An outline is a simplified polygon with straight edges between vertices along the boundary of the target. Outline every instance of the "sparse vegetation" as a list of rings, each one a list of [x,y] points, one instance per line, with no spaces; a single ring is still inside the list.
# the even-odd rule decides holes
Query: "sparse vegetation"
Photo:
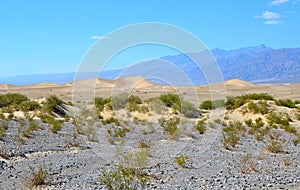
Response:
[[[47,111],[49,115],[58,114],[60,116],[64,116],[66,115],[65,110],[65,105],[63,104],[67,104],[65,102],[60,99],[57,96],[53,95],[49,95],[51,96],[47,97],[45,104],[44,102],[44,107],[45,111]]]
[[[181,105],[180,96],[178,94],[174,94],[168,93],[169,94],[164,94],[159,97],[159,98],[163,103],[164,101],[165,106],[172,108],[175,110],[181,111]]]
[[[188,157],[184,156],[178,156],[174,158],[174,162],[177,164],[182,168],[186,168],[186,162],[188,159]]]
[[[198,119],[198,123],[193,127],[200,133],[198,134],[204,134],[205,130],[206,132],[205,120],[203,119],[199,120]]]
[[[106,98],[96,97],[95,100],[95,106],[98,111],[101,112],[104,110],[105,105],[108,105],[106,104],[111,103],[111,98]]]
[[[170,137],[168,138],[174,139],[178,136],[177,131],[178,133],[178,126],[180,123],[180,118],[176,117],[172,117],[174,118],[171,118],[167,120],[163,120],[163,119],[160,121],[161,125],[164,129],[164,132]]]
[[[127,93],[119,93],[121,94],[114,95],[111,99],[111,101],[113,109],[117,110],[121,109],[126,108],[127,102],[128,104],[129,94]]]
[[[242,157],[240,161],[240,167],[241,167],[240,171],[243,175],[244,174],[251,172],[251,171],[258,172],[257,165],[256,167],[257,163],[254,160],[251,155],[246,155]]]
[[[240,107],[251,100],[274,100],[274,98],[272,96],[265,93],[258,94],[254,93],[255,94],[247,94],[239,96],[233,97],[227,97],[226,108],[228,110],[232,110]]]
[[[42,185],[46,185],[47,184],[47,180],[49,176],[48,172],[41,166],[40,165],[36,172],[35,169],[33,167],[29,167],[31,171],[29,176],[26,176],[26,182],[27,184],[30,188],[35,187]]]
[[[62,123],[59,121],[55,121],[52,123],[52,127],[50,128],[52,133],[58,133],[58,130],[59,132],[62,128]]]
[[[203,102],[202,102],[200,106],[199,107],[200,109],[211,110],[223,107],[225,107],[225,100],[208,100]]]
[[[292,100],[288,99],[277,99],[279,100],[275,100],[275,104],[278,106],[282,106],[290,108],[295,108],[297,107],[296,104],[299,104],[299,101],[295,101],[293,102]]]
[[[193,118],[197,117],[197,111],[194,105],[195,104],[193,104],[190,102],[186,101],[182,101],[181,108],[181,113],[187,117],[189,118]]]
[[[130,154],[124,156],[124,162],[116,165],[113,171],[104,171],[101,177],[100,178],[100,183],[106,186],[109,190],[113,190],[117,189],[121,190],[126,189],[144,189],[146,182],[149,181],[150,177],[143,171],[148,161],[148,159],[149,153],[145,151],[140,151],[142,152],[138,152]]]

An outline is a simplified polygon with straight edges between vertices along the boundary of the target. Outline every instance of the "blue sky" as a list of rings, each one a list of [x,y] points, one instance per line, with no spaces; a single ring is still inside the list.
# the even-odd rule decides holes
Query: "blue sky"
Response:
[[[264,44],[269,47],[275,48],[294,47],[300,47],[300,0],[245,0],[241,1],[233,0],[188,0],[184,1],[164,0],[153,0],[149,1],[143,0],[76,0],[25,0],[12,0],[0,2],[0,62],[1,66],[0,77],[39,73],[59,73],[76,71],[79,64],[86,51],[96,42],[97,38],[105,35],[121,27],[131,24],[145,22],[160,22],[175,25],[191,32],[204,42],[209,49],[219,48],[224,49],[233,49]],[[132,51],[122,54],[116,61],[123,61],[118,63],[120,67],[138,60],[150,58],[159,57],[176,52],[166,48],[152,47],[145,47],[138,50],[138,55]]]

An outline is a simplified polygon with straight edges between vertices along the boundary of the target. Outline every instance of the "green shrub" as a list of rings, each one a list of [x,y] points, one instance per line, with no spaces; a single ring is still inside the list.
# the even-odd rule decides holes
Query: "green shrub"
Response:
[[[47,183],[47,181],[46,181],[49,176],[48,172],[41,166],[40,165],[37,171],[34,171],[36,170],[32,167],[30,167],[31,173],[30,171],[30,176],[28,176],[25,178],[27,183],[30,187],[36,187],[42,185],[46,185]]]
[[[216,109],[222,107],[226,106],[225,105],[225,100],[221,100],[223,99],[219,100],[209,100],[202,102],[200,106],[198,107],[201,109],[209,110]]]
[[[43,123],[47,123],[50,124],[54,122],[55,120],[53,116],[46,114],[42,114],[42,113],[38,115],[38,119],[39,117]]]
[[[234,147],[235,147],[238,142],[239,142],[240,138],[241,137],[237,136],[235,132],[229,131],[231,132],[227,132],[223,133],[223,135],[222,142],[225,148],[229,150],[230,150]]]
[[[113,109],[119,110],[125,108],[126,108],[127,102],[128,104],[128,100],[129,94],[127,93],[119,93],[121,94],[114,95],[112,98],[112,105]]]
[[[283,152],[283,143],[280,141],[276,141],[278,140],[270,142],[267,146],[268,151],[272,153],[279,153]]]
[[[120,125],[120,122],[118,121],[119,120],[113,117],[111,117],[105,120],[102,120],[102,124],[104,125],[111,124]]]
[[[22,102],[27,101],[29,100],[27,96],[19,94],[20,93],[8,93],[6,94],[1,94],[0,97],[0,108],[12,106],[14,106],[18,107]]]
[[[175,110],[181,111],[181,105],[180,96],[176,94],[169,93],[167,94],[163,94],[158,98],[162,101],[163,101],[166,106],[169,107],[173,108]]]
[[[167,107],[165,105],[163,101],[158,98],[153,98],[148,100],[147,99],[149,106],[150,110],[153,111],[158,114],[162,114],[162,113],[167,111]]]
[[[148,160],[149,153],[144,151],[140,151],[142,152],[138,152],[130,154],[124,156],[124,163],[121,163],[117,164],[113,170],[109,172],[105,170],[100,178],[100,182],[101,184],[106,186],[107,189],[112,190],[123,190],[127,189],[131,190],[138,189],[145,189],[146,182],[150,180],[150,176],[148,175],[143,171],[145,167]]]
[[[252,127],[253,121],[250,117],[249,119],[245,119],[244,122],[248,127]]]
[[[7,134],[7,128],[8,130],[7,122],[3,121],[1,122],[0,131],[0,140],[4,140],[3,139]]]
[[[193,104],[190,102],[186,101],[182,101],[181,108],[181,113],[185,116],[189,118],[193,118],[197,117],[197,111],[194,105],[195,104]]]
[[[300,135],[298,135],[296,139],[293,140],[294,145],[297,146],[300,142]]]
[[[257,113],[264,115],[268,113],[269,111],[268,106],[266,101],[259,101],[256,103],[255,103],[252,101],[250,101],[248,105],[248,109],[253,113],[255,114],[259,114]]]
[[[65,104],[67,104],[54,95],[49,95],[51,96],[47,97],[46,102],[44,104],[44,109],[49,113],[47,114],[51,114],[55,113],[61,116],[65,116],[66,114],[64,109],[65,109],[64,103]]]
[[[292,100],[288,99],[278,99],[280,100],[275,100],[275,104],[278,106],[282,106],[290,108],[294,108],[298,107],[295,105],[299,102],[297,101],[293,102]]]
[[[226,109],[230,110],[235,109],[240,107],[251,100],[274,100],[274,98],[272,96],[265,93],[262,93],[258,94],[254,93],[252,94],[246,94],[241,96],[231,97],[227,97],[226,108]]]
[[[182,168],[186,168],[186,162],[188,159],[188,157],[184,156],[178,156],[174,158],[174,162],[177,164]]]
[[[268,117],[266,117],[270,126],[276,128],[277,126],[278,125],[283,128],[285,126],[289,126],[290,124],[288,120],[289,119],[283,118],[283,115],[280,115],[273,112],[270,113],[266,116]]]
[[[98,111],[102,112],[104,110],[104,106],[109,103],[111,102],[111,98],[106,98],[96,97],[95,100],[95,106]]]
[[[20,107],[21,111],[26,112],[30,111],[34,111],[40,108],[40,107],[39,103],[35,101],[31,101],[27,100],[28,101],[23,101],[20,105]]]
[[[128,99],[129,102],[133,102],[137,104],[142,104],[142,100],[137,96],[133,95],[130,95]]]
[[[54,121],[52,124],[51,131],[52,133],[56,133],[62,129],[62,123],[59,121]]]
[[[200,134],[204,134],[205,130],[206,132],[205,120],[201,119],[203,120],[198,120],[197,126],[196,124],[194,127]]]
[[[164,132],[168,134],[167,135],[171,138],[175,138],[177,135],[178,130],[178,126],[180,122],[180,119],[176,117],[172,118],[171,118],[162,122],[162,127],[164,128]]]

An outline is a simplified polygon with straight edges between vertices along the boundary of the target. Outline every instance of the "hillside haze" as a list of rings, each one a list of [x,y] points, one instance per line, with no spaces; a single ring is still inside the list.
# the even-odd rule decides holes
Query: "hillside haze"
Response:
[[[244,48],[233,50],[212,49],[211,52],[219,66],[225,80],[228,80],[236,78],[246,81],[256,83],[293,83],[300,82],[300,48],[293,48],[273,49],[262,45],[258,46]],[[172,85],[204,85],[208,84],[206,79],[202,72],[186,54],[179,54],[177,55],[169,55],[156,60],[142,62],[132,67],[119,70],[114,70],[104,71],[98,75],[100,78],[109,79],[114,79],[120,76],[143,76],[157,83]],[[61,74],[29,75],[12,77],[3,79],[0,79],[0,83],[4,84],[25,85],[43,82],[55,82],[61,84],[74,80],[75,73],[63,73]],[[85,73],[80,76],[79,80],[91,78],[91,76],[95,76],[95,73]],[[195,57],[201,61],[203,59],[203,52],[196,54],[189,54],[194,57]],[[164,62],[173,63],[173,66],[162,64]],[[185,77],[178,77],[182,72]]]

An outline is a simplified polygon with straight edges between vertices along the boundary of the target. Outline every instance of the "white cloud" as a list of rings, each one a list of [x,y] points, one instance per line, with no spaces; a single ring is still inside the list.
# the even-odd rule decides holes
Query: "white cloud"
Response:
[[[91,39],[97,39],[95,40],[105,39],[109,39],[109,37],[105,36],[99,36],[93,35],[95,36],[91,36]]]
[[[269,3],[270,6],[276,6],[287,2],[290,0],[275,0]]]
[[[281,24],[281,22],[277,20],[268,20],[264,22],[265,24],[270,25],[277,25]]]
[[[281,17],[281,15],[275,12],[268,11],[264,11],[266,12],[263,12],[261,18],[266,19],[277,19]]]

